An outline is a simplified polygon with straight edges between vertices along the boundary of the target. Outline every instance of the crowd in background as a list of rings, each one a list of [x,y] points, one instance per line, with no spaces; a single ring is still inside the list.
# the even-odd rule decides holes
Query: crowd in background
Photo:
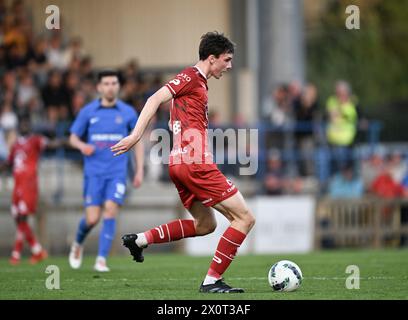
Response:
[[[354,152],[359,130],[366,128],[367,124],[359,111],[357,98],[347,82],[340,80],[334,84],[333,95],[323,102],[318,94],[318,88],[312,83],[303,84],[298,81],[277,85],[262,105],[262,123],[267,124],[260,132],[265,135],[264,158],[260,158],[265,170],[258,176],[260,193],[274,195],[304,193],[310,180],[318,181],[319,187],[313,190],[323,191],[333,197],[358,197],[369,192],[384,198],[408,196],[408,174],[405,154],[398,152],[388,153],[373,151],[364,158],[356,158]],[[0,161],[6,159],[9,148],[16,139],[18,118],[29,113],[34,130],[50,137],[67,137],[69,126],[83,105],[98,97],[95,86],[97,71],[94,67],[92,57],[86,53],[81,38],[77,37],[70,38],[60,30],[49,30],[43,34],[34,34],[32,19],[22,0],[15,0],[9,8],[0,0]],[[122,88],[120,98],[133,106],[139,113],[147,98],[163,84],[163,79],[157,75],[142,73],[136,59],[120,67]],[[228,126],[220,121],[218,112],[212,111],[209,117],[211,127]],[[164,106],[159,113],[156,120],[167,123],[169,106]],[[244,129],[246,125],[242,116],[236,114],[232,127]],[[227,174],[237,175],[237,166],[223,165]]]
[[[97,97],[95,84],[97,72],[93,65],[92,57],[85,52],[81,38],[77,37],[69,38],[60,30],[49,30],[43,34],[34,34],[32,20],[29,12],[21,0],[13,1],[11,7],[7,8],[4,1],[0,0],[0,125],[1,129],[0,146],[0,158],[4,159],[7,154],[7,150],[15,140],[18,120],[20,116],[30,115],[33,127],[35,131],[51,137],[59,135],[66,136],[70,125],[78,112],[83,106]],[[142,77],[136,60],[132,60],[120,68],[122,89],[120,98],[132,105],[139,111],[147,98],[158,86],[161,81],[159,77]]]

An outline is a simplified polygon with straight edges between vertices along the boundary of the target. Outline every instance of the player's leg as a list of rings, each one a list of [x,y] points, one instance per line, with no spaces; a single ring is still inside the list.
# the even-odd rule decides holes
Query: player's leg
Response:
[[[19,201],[17,194],[16,189],[14,189],[12,199],[11,213],[16,225],[16,230],[15,241],[13,247],[13,248],[9,262],[11,263],[9,264],[15,265],[19,264],[21,259],[21,253],[23,248],[24,234],[24,233],[21,226],[20,225],[20,221],[18,213],[18,199]]]
[[[71,245],[69,256],[69,263],[72,269],[77,269],[82,265],[83,248],[83,244],[87,236],[100,219],[102,202],[101,191],[101,182],[99,178],[89,177],[85,177],[84,180],[83,191],[85,210],[85,216],[81,218],[77,228],[75,239]]]
[[[116,228],[116,218],[119,212],[119,204],[111,200],[107,200],[105,203],[103,213],[103,222],[99,237],[99,244],[98,253],[94,267],[95,270],[101,272],[107,272],[111,270],[107,266],[106,260],[109,254],[115,234]]]
[[[85,217],[82,217],[80,221],[77,229],[75,241],[71,245],[69,256],[69,263],[72,269],[79,269],[82,263],[83,253],[83,244],[86,238],[89,233],[98,222],[100,218],[101,214],[101,207],[96,205],[91,205],[91,206],[86,207],[85,213],[86,211]]]
[[[194,220],[194,224],[196,232],[196,236],[203,236],[212,233],[216,228],[217,224],[214,213],[212,208],[204,206],[201,202],[195,201],[192,206],[188,211],[193,216]]]
[[[194,201],[188,210],[194,219],[179,219],[171,221],[146,231],[140,235],[139,241],[135,241],[142,246],[145,246],[154,243],[165,243],[179,240],[185,238],[205,235],[214,231],[216,226],[216,221],[211,208],[205,207],[200,201]]]
[[[134,256],[134,260],[138,262],[143,262],[144,258],[142,252],[148,245],[155,243],[166,243],[190,237],[201,236],[205,235],[214,231],[216,224],[215,218],[211,208],[206,207],[201,204],[201,202],[195,201],[190,204],[192,205],[187,205],[188,210],[194,219],[180,219],[174,220],[151,229],[137,234],[127,234],[122,237],[125,246],[129,248],[130,252]]]
[[[213,207],[223,214],[230,222],[231,224],[223,234],[219,242],[211,264],[204,281],[200,288],[200,292],[243,292],[243,290],[238,288],[232,288],[224,283],[222,280],[222,276],[233,260],[236,254],[238,249],[255,223],[255,219],[246,204],[244,199],[239,191],[232,196],[214,205]]]
[[[20,194],[19,198],[17,202],[17,213],[19,218],[18,220],[19,228],[25,236],[25,239],[29,244],[32,254],[30,258],[30,263],[35,264],[47,258],[48,254],[38,241],[28,221],[29,216],[34,214],[37,209],[38,196],[37,187],[35,181],[31,185],[29,184],[24,187],[20,189]]]
[[[133,256],[135,261],[140,262],[144,262],[143,249],[145,248],[150,244],[171,242],[190,237],[201,236],[208,234],[214,231],[216,227],[216,222],[214,214],[211,208],[203,206],[200,201],[194,201],[194,197],[188,195],[186,190],[180,193],[180,187],[179,192],[184,205],[188,210],[194,219],[180,219],[174,220],[141,233],[124,235],[122,238],[124,244],[130,251]]]
[[[126,192],[126,178],[117,177],[119,178],[110,178],[102,179],[101,184],[101,196],[104,203],[103,218],[103,223],[99,237],[99,246],[98,253],[94,267],[95,271],[105,272],[110,271],[106,264],[106,259],[109,254],[115,234],[116,224],[116,218],[119,212],[119,207],[123,204]]]
[[[15,265],[19,264],[21,260],[21,253],[23,248],[24,236],[24,235],[19,225],[19,223],[17,219],[16,220],[16,233],[13,248],[9,262],[11,263],[9,264]]]
[[[176,241],[184,238],[200,236],[213,232],[216,226],[215,218],[211,208],[207,208],[201,204],[190,190],[188,186],[192,186],[191,174],[187,165],[181,165],[179,166],[169,166],[169,172],[170,176],[178,191],[181,200],[184,206],[192,215],[194,219],[177,219],[138,234],[129,234],[122,237],[123,243],[129,250],[135,261],[143,263],[144,259],[142,252],[149,244],[156,243],[162,243]]]

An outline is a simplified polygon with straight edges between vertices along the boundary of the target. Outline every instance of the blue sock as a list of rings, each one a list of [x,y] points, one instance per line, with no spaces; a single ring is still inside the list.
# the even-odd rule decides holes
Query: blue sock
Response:
[[[100,234],[99,241],[99,245],[98,256],[107,257],[110,251],[113,239],[114,239],[115,233],[116,222],[115,218],[105,218],[103,221],[103,225]]]
[[[78,244],[82,244],[84,242],[85,238],[93,226],[88,226],[86,222],[86,218],[84,216],[80,221],[78,228],[76,237],[76,241]]]

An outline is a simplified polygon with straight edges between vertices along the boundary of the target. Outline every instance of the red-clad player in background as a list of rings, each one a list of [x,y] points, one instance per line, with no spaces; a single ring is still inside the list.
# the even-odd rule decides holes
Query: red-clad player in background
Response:
[[[245,292],[240,288],[233,288],[224,282],[222,276],[232,261],[238,249],[255,223],[255,219],[246,204],[244,199],[233,183],[226,178],[212,161],[212,157],[207,148],[208,108],[208,94],[207,79],[214,77],[219,80],[223,73],[231,69],[234,50],[234,44],[223,35],[216,32],[210,32],[202,36],[199,48],[199,60],[195,66],[186,68],[148,99],[141,113],[135,128],[132,133],[110,149],[118,155],[127,151],[140,140],[149,122],[161,104],[172,99],[170,122],[174,140],[173,149],[170,156],[169,169],[170,176],[177,189],[184,206],[191,214],[194,219],[181,219],[170,222],[138,234],[129,234],[122,237],[124,246],[128,247],[136,262],[143,262],[144,258],[142,252],[149,244],[169,242],[189,237],[202,236],[213,232],[216,227],[216,221],[211,207],[222,213],[231,223],[219,241],[215,254],[199,291],[211,293],[226,293]]]
[[[30,259],[30,263],[34,264],[46,258],[47,253],[37,240],[28,222],[28,217],[36,212],[38,197],[38,182],[37,175],[38,161],[41,153],[47,145],[48,141],[45,137],[31,133],[30,119],[27,117],[22,117],[19,121],[19,135],[16,142],[12,145],[8,160],[8,165],[12,167],[14,182],[14,186],[11,211],[16,223],[16,238],[10,260],[11,264],[15,265],[20,263],[24,239],[29,243],[32,254]]]

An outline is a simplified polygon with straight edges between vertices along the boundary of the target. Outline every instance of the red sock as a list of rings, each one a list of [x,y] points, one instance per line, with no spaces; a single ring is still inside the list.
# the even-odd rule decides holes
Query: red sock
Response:
[[[237,251],[247,235],[231,227],[229,227],[224,233],[221,238],[218,244],[214,257],[207,274],[210,276],[217,278],[221,278],[222,275],[231,263],[234,258]]]
[[[13,252],[18,253],[16,254],[20,255],[23,248],[24,233],[21,228],[19,223],[17,226],[15,244],[14,242]]]
[[[155,243],[162,243],[174,241],[185,238],[190,237],[194,237],[196,234],[196,232],[194,224],[194,220],[185,220],[177,219],[179,220],[172,221],[166,224],[161,225],[153,229],[149,230],[144,233],[146,237],[148,244]]]
[[[37,241],[34,235],[30,226],[27,221],[22,221],[24,222],[20,222],[22,232],[25,234],[25,238],[31,247],[35,247],[33,246],[37,244]]]

